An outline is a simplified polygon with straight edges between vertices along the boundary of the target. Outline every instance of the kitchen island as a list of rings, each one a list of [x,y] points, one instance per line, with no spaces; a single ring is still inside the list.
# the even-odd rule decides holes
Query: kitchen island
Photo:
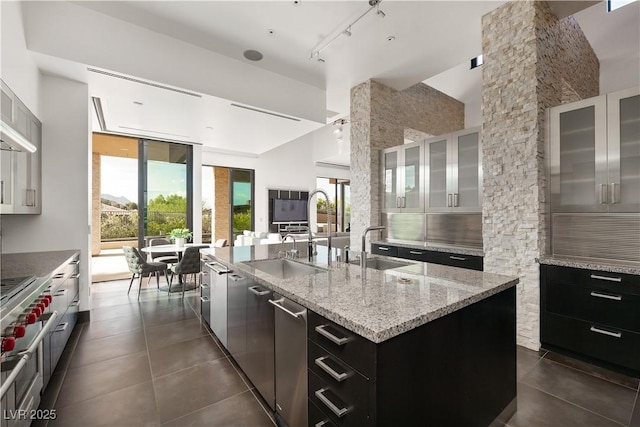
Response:
[[[308,367],[309,425],[324,421],[339,425],[488,425],[496,418],[509,417],[515,410],[516,384],[515,311],[515,278],[434,264],[405,262],[397,268],[383,270],[367,269],[363,272],[358,265],[334,262],[328,266],[326,248],[320,247],[314,261],[308,262],[303,252],[296,261],[319,269],[313,274],[282,279],[252,266],[251,261],[277,258],[282,245],[265,245],[249,247],[202,249],[203,255],[212,258],[244,276],[308,309]],[[317,361],[330,359],[335,373],[344,371],[346,380],[335,381]],[[317,331],[320,327],[329,329],[343,338],[337,343]],[[327,392],[318,399],[319,390]]]

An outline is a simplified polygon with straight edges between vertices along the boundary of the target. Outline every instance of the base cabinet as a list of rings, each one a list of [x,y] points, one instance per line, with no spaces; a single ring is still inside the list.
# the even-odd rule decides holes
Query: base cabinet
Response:
[[[385,244],[379,244],[375,243],[371,245],[371,254],[390,256],[406,259],[450,266],[475,270],[479,271],[483,271],[483,257],[479,256],[467,255],[459,254],[451,252],[445,252],[422,249],[410,248]]]
[[[541,265],[541,339],[543,347],[566,352],[602,366],[637,376],[640,372],[640,276],[612,273],[549,265]]]

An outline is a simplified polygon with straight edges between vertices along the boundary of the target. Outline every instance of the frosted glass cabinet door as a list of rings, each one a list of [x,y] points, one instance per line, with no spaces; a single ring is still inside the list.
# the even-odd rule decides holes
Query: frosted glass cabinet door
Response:
[[[411,147],[404,147],[404,196],[402,203],[402,207],[406,209],[417,210],[423,211],[423,169],[422,165],[423,161],[423,145],[419,144]]]
[[[12,208],[12,199],[13,177],[13,161],[14,157],[12,152],[8,150],[0,150],[0,206],[1,204],[0,212],[5,213],[10,212]]]
[[[458,156],[457,167],[457,196],[454,196],[454,207],[472,208],[481,206],[479,162],[479,134],[476,132],[465,135],[461,135],[457,137],[457,152]]]
[[[383,153],[384,157],[383,176],[382,175],[383,184],[383,209],[394,209],[398,207],[398,200],[397,183],[398,177],[399,155],[398,150]]]
[[[607,99],[609,136],[608,141],[608,158],[609,172],[608,176],[609,208],[610,212],[640,212],[640,96],[638,88],[609,94]]]
[[[550,129],[551,133],[550,154],[551,205],[554,212],[607,212],[607,163],[606,134],[606,98],[602,96],[553,108],[550,113]]]
[[[447,208],[447,180],[448,182],[447,169],[448,162],[447,155],[447,139],[439,141],[435,141],[428,144],[428,202],[428,208]]]

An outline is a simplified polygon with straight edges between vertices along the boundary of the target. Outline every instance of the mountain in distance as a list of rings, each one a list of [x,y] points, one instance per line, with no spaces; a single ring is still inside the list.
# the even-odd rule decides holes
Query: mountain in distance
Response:
[[[101,198],[104,199],[111,201],[123,206],[132,202],[123,196],[114,196],[110,194],[101,194]]]

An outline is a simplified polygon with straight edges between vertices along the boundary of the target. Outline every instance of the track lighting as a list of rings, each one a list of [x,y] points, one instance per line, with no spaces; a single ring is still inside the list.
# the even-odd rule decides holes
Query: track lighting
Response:
[[[376,13],[379,17],[384,18],[386,17],[386,15],[380,8],[378,3],[377,7],[377,11]]]

